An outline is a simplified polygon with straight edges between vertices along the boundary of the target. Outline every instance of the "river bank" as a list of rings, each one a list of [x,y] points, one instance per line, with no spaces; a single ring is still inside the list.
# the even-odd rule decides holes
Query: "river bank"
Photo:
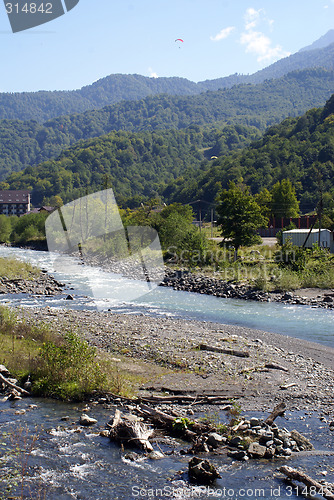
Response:
[[[39,276],[25,279],[21,278],[10,279],[4,276],[0,277],[0,294],[17,294],[24,293],[34,295],[45,295],[54,296],[63,293],[65,286],[48,273],[42,271]]]
[[[159,395],[193,395],[199,397],[209,395],[240,401],[242,408],[250,410],[261,409],[272,409],[277,402],[284,400],[290,409],[309,410],[317,409],[334,418],[334,409],[332,401],[334,373],[334,349],[293,338],[238,326],[143,316],[115,314],[108,312],[76,311],[51,308],[17,309],[18,315],[32,321],[42,321],[52,325],[59,331],[75,327],[76,331],[91,344],[102,350],[124,358],[117,361],[121,369],[125,367],[147,380],[139,387],[138,394],[142,396]]]
[[[252,409],[265,406],[269,409],[282,398],[291,402],[292,406],[298,408],[309,408],[315,405],[332,412],[331,400],[334,376],[334,349],[291,337],[233,325],[138,315],[56,308],[42,307],[17,309],[17,314],[51,325],[60,333],[73,328],[91,344],[102,350],[126,357],[122,362],[127,370],[131,369],[131,362],[135,373],[139,376],[149,373],[150,384],[144,384],[141,389],[142,394],[163,393],[185,395],[193,394],[201,395],[208,394],[240,399]],[[62,294],[65,300],[64,286],[44,271],[39,276],[30,280],[9,280],[3,277],[0,283],[0,292],[14,294],[53,295]],[[232,297],[237,297],[238,287],[230,283],[224,284],[219,292],[217,279],[203,276],[179,274],[167,276],[166,286],[189,288],[198,293],[215,295],[224,294],[227,286]],[[313,305],[312,301],[324,303],[330,306],[332,302],[315,299],[310,295],[308,305]],[[289,296],[283,299],[292,305],[294,299]],[[148,364],[144,368],[139,362]],[[137,359],[138,367],[133,364]],[[327,290],[327,297],[332,298]]]
[[[300,426],[292,425],[307,435],[308,439],[322,450],[332,437],[334,428],[330,423],[334,421],[333,389],[334,371],[334,349],[294,338],[244,327],[199,321],[116,313],[43,307],[15,308],[16,315],[32,323],[44,322],[60,333],[73,329],[92,345],[112,356],[121,373],[124,369],[138,378],[137,396],[148,401],[153,395],[152,406],[173,415],[186,415],[191,419],[200,415],[219,415],[224,418],[224,409],[230,405],[232,399],[244,412],[257,412],[256,417],[270,412],[278,402],[284,401],[287,406],[287,419],[296,414]],[[116,497],[128,499],[132,484],[138,484],[138,467],[143,467],[140,454],[134,460],[110,445],[108,440],[99,436],[98,428],[85,433],[78,424],[80,413],[84,412],[97,419],[99,428],[103,429],[116,407],[127,412],[133,410],[133,403],[107,395],[89,398],[89,404],[75,411],[66,407],[53,423],[46,439],[55,439],[51,444],[65,461],[73,460],[72,468],[77,467],[78,446],[86,446],[86,441],[94,441],[90,456],[84,448],[80,467],[91,467],[96,477],[94,485],[108,485],[105,499]],[[147,485],[173,484],[182,478],[182,494],[178,498],[184,498],[188,487],[186,476],[176,475],[177,471],[185,468],[186,459],[179,453],[182,445],[164,436],[156,441],[165,453],[166,473],[163,480],[155,468],[147,481]],[[236,467],[229,457],[212,452],[210,457],[219,468],[223,479],[217,481],[217,485],[235,485],[236,490],[243,484],[254,485],[254,476],[259,476],[258,485],[262,486],[264,461],[253,463],[236,476]],[[57,492],[47,498],[59,498],[67,483],[72,484],[74,474],[64,480],[64,464],[54,464],[43,449],[39,473],[45,473],[45,463],[50,463],[46,479],[54,478],[58,467],[58,481],[51,486]],[[114,486],[109,477],[102,481],[103,470],[110,470],[110,453],[115,453],[113,460],[113,475],[116,467],[123,479]],[[324,455],[312,455],[312,464],[307,470],[316,475],[316,464],[331,471],[331,456],[325,466]],[[17,423],[29,418],[30,409],[23,413],[27,403],[23,400],[15,403]],[[276,485],[277,478],[270,468],[277,468],[276,462],[268,461],[267,483]],[[82,488],[82,498],[93,498],[88,479]],[[106,450],[105,465],[101,470],[95,457],[102,450]],[[170,480],[171,449],[176,463],[174,479]],[[304,464],[307,456],[292,456],[293,464]],[[75,438],[73,455],[68,454],[70,440]],[[312,415],[316,415],[312,433],[308,426]],[[45,404],[43,400],[33,399],[40,408]],[[48,423],[55,410],[46,412]],[[119,484],[124,484],[124,497],[120,493]],[[291,429],[291,422],[283,424]],[[106,417],[99,416],[102,411],[106,413]],[[36,407],[31,413],[41,411]],[[147,458],[146,467],[151,467]],[[249,481],[247,473],[253,476]]]
[[[267,292],[248,285],[226,281],[218,277],[209,276],[202,273],[193,273],[186,270],[174,270],[166,267],[165,278],[160,286],[165,286],[172,287],[173,289],[215,296],[223,298],[234,298],[244,300],[253,300],[263,302],[277,302],[281,303],[305,305],[313,307],[320,307],[328,309],[334,309],[334,289],[329,289],[307,288],[281,292],[275,291]]]

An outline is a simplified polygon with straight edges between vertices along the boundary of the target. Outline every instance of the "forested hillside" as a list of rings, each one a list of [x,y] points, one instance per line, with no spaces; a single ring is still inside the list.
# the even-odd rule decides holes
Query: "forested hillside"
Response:
[[[270,80],[258,85],[242,85],[228,89],[191,96],[175,96],[161,95],[147,98],[140,101],[127,101],[98,110],[56,118],[40,125],[36,122],[23,122],[7,120],[0,121],[0,181],[13,171],[19,171],[29,165],[35,165],[40,162],[58,156],[63,149],[81,140],[100,136],[116,130],[125,130],[134,132],[146,130],[151,131],[155,130],[182,129],[193,125],[221,127],[236,123],[248,126],[254,126],[263,131],[269,126],[279,122],[287,116],[296,116],[313,107],[322,106],[334,91],[334,71],[318,69],[294,72],[277,80]]]
[[[209,202],[213,201],[220,190],[227,187],[230,181],[243,182],[249,186],[254,194],[259,192],[265,188],[270,189],[276,182],[289,178],[295,187],[302,211],[313,210],[319,199],[319,188],[324,192],[324,199],[333,199],[334,191],[334,94],[323,108],[313,109],[298,118],[288,118],[278,125],[269,128],[262,138],[240,153],[236,153],[216,159],[199,176],[197,172],[187,172],[187,177],[182,177],[171,183],[163,193],[164,198],[171,202],[178,201],[185,202],[201,198]]]
[[[0,93],[0,119],[36,120],[40,123],[66,114],[79,113],[90,110],[97,109],[126,100],[140,100],[146,97],[160,94],[177,95],[192,95],[199,94],[208,90],[214,91],[219,89],[230,88],[235,85],[252,83],[256,84],[261,83],[268,79],[279,78],[293,71],[314,68],[324,68],[330,71],[334,70],[334,43],[326,47],[322,47],[312,50],[302,51],[280,60],[266,68],[251,75],[242,75],[236,74],[221,78],[195,83],[184,78],[151,78],[138,75],[127,75],[117,74],[108,76],[78,90],[64,91],[48,91],[13,93]],[[329,36],[325,39],[329,42],[333,39]]]
[[[91,192],[100,190],[107,186],[113,186],[118,203],[130,206],[138,206],[140,202],[156,196],[164,190],[169,182],[190,170],[193,174],[201,171],[202,165],[214,155],[226,154],[237,148],[243,148],[259,135],[258,130],[239,126],[226,126],[223,130],[209,129],[201,129],[197,125],[181,131],[147,132],[136,133],[126,132],[114,132],[109,135],[79,143],[62,153],[59,159],[45,162],[37,167],[28,167],[23,172],[12,174],[8,179],[8,183],[0,183],[0,188],[21,189],[32,189],[32,200],[35,205],[49,203],[51,196],[58,195],[66,202]]]
[[[68,91],[47,91],[12,93],[0,93],[0,119],[34,120],[42,123],[50,119],[63,115],[75,113],[81,113],[88,110],[97,109],[126,100],[139,100],[151,95],[164,93],[174,95],[188,95],[197,94],[204,90],[195,83],[183,78],[174,77],[166,78],[151,78],[138,75],[128,75],[117,74],[108,76],[78,90]]]
[[[118,202],[125,206],[138,206],[140,202],[158,195],[167,203],[176,202],[185,203],[200,199],[212,204],[220,189],[228,187],[230,181],[247,183],[253,194],[269,188],[283,179],[290,179],[296,190],[302,211],[314,209],[319,199],[319,187],[323,191],[324,199],[333,198],[334,190],[334,94],[323,107],[310,110],[300,117],[286,119],[280,124],[269,128],[261,139],[256,138],[257,130],[238,126],[229,126],[221,131],[214,129],[202,129],[198,126],[192,126],[182,131],[148,132],[135,133],[125,132],[114,132],[104,137],[83,142],[65,151],[57,161],[48,161],[37,167],[29,167],[20,173],[12,174],[3,186],[13,189],[33,189],[33,201],[37,204],[42,202],[44,196],[60,195],[65,202],[108,185],[114,188]],[[233,150],[245,146],[251,138],[255,138],[251,145],[241,151]]]

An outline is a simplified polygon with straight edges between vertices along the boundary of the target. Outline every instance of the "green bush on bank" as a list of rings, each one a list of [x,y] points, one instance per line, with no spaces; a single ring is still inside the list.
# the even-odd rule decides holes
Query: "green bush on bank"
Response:
[[[88,395],[95,391],[103,391],[106,381],[106,375],[102,371],[96,359],[96,349],[83,340],[75,332],[67,332],[62,339],[59,339],[55,342],[44,342],[40,350],[38,364],[32,376],[32,389],[35,395],[49,396],[61,399],[83,399]]]
[[[135,386],[143,382],[143,378],[135,377],[127,373],[119,366],[115,367],[106,355],[102,357],[96,348],[91,346],[76,333],[68,330],[63,336],[45,324],[19,319],[13,311],[0,305],[0,363],[5,365],[12,374],[23,384],[29,376],[32,384],[31,391],[34,396],[52,397],[63,400],[84,400],[95,394],[111,392],[122,395],[131,396],[135,391]]]

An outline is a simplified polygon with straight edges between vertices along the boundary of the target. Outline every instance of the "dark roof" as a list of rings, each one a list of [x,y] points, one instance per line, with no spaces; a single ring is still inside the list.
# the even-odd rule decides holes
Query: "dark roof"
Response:
[[[27,190],[3,190],[5,191],[0,191],[0,203],[27,203],[29,202],[29,198],[30,192]]]

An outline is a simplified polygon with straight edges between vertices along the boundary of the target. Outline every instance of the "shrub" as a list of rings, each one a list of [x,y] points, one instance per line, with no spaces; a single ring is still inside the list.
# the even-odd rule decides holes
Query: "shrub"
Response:
[[[41,367],[37,368],[37,373],[33,375],[33,392],[39,395],[57,397],[63,399],[82,399],[88,394],[95,390],[102,388],[105,378],[96,359],[96,349],[88,344],[85,340],[81,340],[77,334],[73,332],[69,332],[64,335],[64,337],[59,344],[52,342],[47,342],[43,344],[40,352]]]

